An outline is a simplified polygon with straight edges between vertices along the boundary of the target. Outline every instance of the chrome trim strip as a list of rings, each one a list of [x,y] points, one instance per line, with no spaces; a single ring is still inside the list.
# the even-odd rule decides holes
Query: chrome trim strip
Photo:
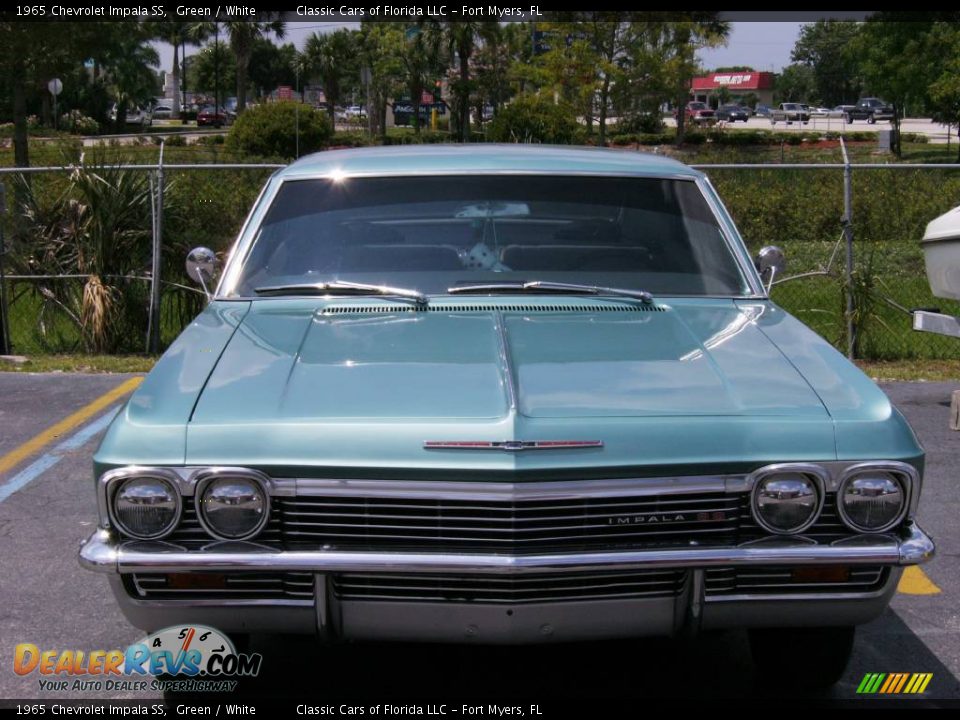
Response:
[[[252,222],[255,216],[269,208],[282,183],[276,181],[278,170],[268,178],[251,208],[231,248],[219,281],[214,293],[213,301],[221,299],[223,295],[230,292],[235,284],[239,270],[244,262],[262,221],[257,223],[257,229],[252,228]]]
[[[327,496],[344,496],[438,500],[481,500],[509,502],[523,500],[562,500],[627,496],[677,495],[710,492],[737,492],[730,487],[742,487],[743,476],[718,476],[714,477],[687,477],[509,483],[422,481],[389,481],[350,479],[296,479],[296,496],[308,497]]]
[[[769,299],[769,295],[755,267],[744,242],[734,222],[708,177],[704,174],[695,180],[697,185],[708,204],[720,229],[728,248],[734,256],[745,280],[752,290],[752,294],[743,297],[754,299]]]
[[[604,447],[603,441],[593,440],[555,440],[539,441],[507,440],[505,441],[424,441],[423,448],[429,450],[472,450],[485,451],[492,450],[508,452],[518,452],[532,450],[594,449]]]
[[[498,352],[508,403],[510,414],[515,416],[518,406],[518,396],[513,366],[509,350],[509,342],[501,310],[497,309],[493,313],[494,320],[498,343]]]
[[[327,575],[323,574],[316,574],[314,580],[314,597],[316,610],[317,628],[317,634],[320,639],[327,639],[330,635],[329,603],[328,582]]]
[[[916,525],[910,522],[897,537],[889,534],[860,537],[857,541],[824,545],[792,540],[782,536],[770,538],[768,542],[733,547],[629,550],[616,552],[585,552],[530,555],[354,551],[329,548],[312,551],[269,551],[253,544],[233,543],[228,551],[179,551],[166,543],[120,542],[107,530],[97,530],[80,548],[80,564],[87,569],[105,573],[151,572],[156,573],[254,571],[268,569],[272,572],[371,572],[524,574],[562,571],[574,573],[608,569],[666,569],[797,564],[812,565],[832,564],[905,565],[918,564],[930,559],[934,553],[933,541]]]
[[[884,583],[879,589],[865,592],[818,592],[796,593],[761,594],[706,595],[705,604],[730,602],[799,601],[803,602],[810,601],[860,600],[880,597],[887,593],[888,583]]]

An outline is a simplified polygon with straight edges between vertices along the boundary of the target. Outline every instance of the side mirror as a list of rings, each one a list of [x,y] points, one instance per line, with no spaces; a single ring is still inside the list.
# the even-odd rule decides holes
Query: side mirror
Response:
[[[762,279],[767,281],[767,291],[769,292],[776,276],[784,271],[786,267],[786,259],[784,251],[779,246],[764,246],[754,259],[754,264]]]
[[[215,254],[211,249],[201,246],[193,249],[188,253],[185,265],[188,276],[200,285],[209,300],[212,295],[212,286],[218,267],[218,262]]]

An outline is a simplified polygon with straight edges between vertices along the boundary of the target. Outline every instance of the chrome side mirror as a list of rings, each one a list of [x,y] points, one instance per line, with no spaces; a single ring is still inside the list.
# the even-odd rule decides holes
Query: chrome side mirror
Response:
[[[779,246],[764,246],[754,259],[754,264],[760,275],[761,279],[765,279],[767,283],[766,290],[769,292],[776,276],[784,271],[786,267],[786,259],[784,251]]]
[[[193,249],[188,253],[185,265],[188,276],[200,285],[209,300],[212,295],[212,286],[218,267],[218,262],[215,254],[211,249],[201,246]]]

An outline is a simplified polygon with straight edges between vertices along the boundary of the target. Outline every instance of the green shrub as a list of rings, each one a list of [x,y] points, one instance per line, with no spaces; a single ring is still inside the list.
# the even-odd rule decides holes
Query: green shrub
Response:
[[[164,142],[165,146],[170,147],[182,147],[186,145],[186,138],[182,135],[178,134],[174,134],[164,138]]]
[[[222,145],[225,143],[225,137],[222,135],[216,134],[218,135],[207,135],[201,136],[196,140],[197,144],[209,146]]]
[[[309,106],[291,101],[282,101],[263,104],[249,108],[238,117],[228,133],[225,147],[236,153],[253,157],[292,159],[298,151],[297,130],[299,125],[299,155],[320,150],[327,146],[333,136],[333,127],[326,115]]]
[[[330,143],[330,146],[351,148],[356,147],[365,147],[375,144],[373,140],[367,133],[352,130],[350,131],[344,131],[335,133]]]
[[[575,113],[564,105],[554,103],[543,95],[528,95],[519,96],[509,105],[503,108],[487,126],[487,139],[492,142],[570,144],[578,142],[583,137],[583,129],[575,119]]]
[[[60,128],[74,134],[89,135],[97,134],[99,131],[99,123],[94,119],[83,114],[81,111],[74,109],[62,115],[60,121]]]
[[[662,119],[659,115],[651,113],[640,113],[622,119],[609,129],[610,135],[636,134],[634,135],[647,134],[659,134],[663,132],[664,128]]]

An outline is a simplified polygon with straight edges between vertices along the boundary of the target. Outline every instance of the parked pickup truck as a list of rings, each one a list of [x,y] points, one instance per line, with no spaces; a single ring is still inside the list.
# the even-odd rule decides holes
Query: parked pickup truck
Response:
[[[849,123],[855,120],[865,120],[870,124],[874,124],[879,120],[891,120],[894,116],[894,108],[884,100],[878,98],[871,97],[860,99],[857,104],[848,110],[846,116],[846,121]]]
[[[781,103],[777,108],[772,110],[770,116],[771,125],[775,125],[778,122],[784,122],[788,124],[795,122],[801,122],[805,124],[810,121],[810,113],[809,108],[799,103]]]

